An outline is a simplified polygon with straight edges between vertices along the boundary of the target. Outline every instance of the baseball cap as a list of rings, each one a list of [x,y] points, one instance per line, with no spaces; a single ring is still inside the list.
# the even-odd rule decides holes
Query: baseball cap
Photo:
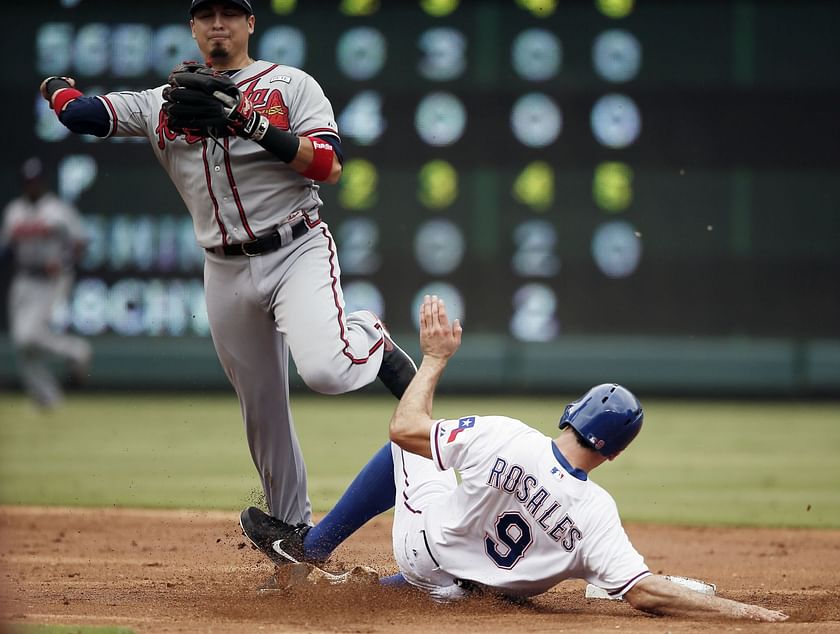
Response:
[[[222,0],[230,4],[237,5],[250,15],[253,15],[253,9],[250,0]],[[217,0],[191,0],[190,15],[191,15],[201,6]]]

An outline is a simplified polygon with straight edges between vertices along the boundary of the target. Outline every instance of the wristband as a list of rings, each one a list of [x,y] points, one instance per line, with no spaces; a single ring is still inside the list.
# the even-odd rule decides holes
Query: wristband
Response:
[[[299,149],[300,139],[295,135],[270,125],[269,125],[265,131],[261,139],[257,140],[258,144],[284,162],[291,163],[296,157]]]
[[[61,113],[65,106],[70,102],[83,95],[83,93],[73,88],[65,88],[58,91],[54,94],[52,102],[53,109],[57,115]]]
[[[305,177],[320,181],[326,180],[331,175],[335,152],[334,148],[331,144],[316,137],[308,137],[312,143],[313,149],[313,156],[312,161],[305,171],[301,173]]]
[[[256,141],[262,140],[265,136],[270,126],[269,120],[265,117],[259,114],[256,114],[256,121],[251,130],[246,124],[244,131],[248,137]]]

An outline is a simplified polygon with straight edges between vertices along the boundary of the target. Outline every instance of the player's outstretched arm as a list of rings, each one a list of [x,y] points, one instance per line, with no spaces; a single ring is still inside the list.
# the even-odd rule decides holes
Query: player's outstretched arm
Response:
[[[732,600],[700,593],[672,582],[660,576],[649,576],[639,582],[624,595],[624,599],[634,608],[656,614],[695,618],[710,617],[728,617],[734,619],[748,619],[767,622],[777,622],[787,620],[788,616],[782,612],[765,608],[760,606],[742,603]]]
[[[41,82],[39,90],[42,97],[48,102],[63,125],[73,132],[80,134],[89,134],[101,137],[107,136],[110,130],[110,118],[104,105],[96,97],[85,97],[76,87],[76,81],[71,77],[61,77],[53,76],[45,79]]]
[[[456,352],[461,342],[462,330],[459,320],[450,323],[447,316],[444,302],[436,296],[426,295],[420,309],[420,345],[423,358],[417,372],[402,397],[390,422],[389,430],[391,440],[407,451],[426,457],[431,459],[430,431],[435,421],[431,418],[434,392],[450,357]]]

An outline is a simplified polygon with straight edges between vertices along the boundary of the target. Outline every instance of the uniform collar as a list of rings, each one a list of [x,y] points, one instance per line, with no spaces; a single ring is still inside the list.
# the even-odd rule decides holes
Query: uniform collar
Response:
[[[586,471],[573,467],[563,455],[552,439],[551,445],[554,456],[561,466],[571,475],[577,479],[585,482],[588,478]]]

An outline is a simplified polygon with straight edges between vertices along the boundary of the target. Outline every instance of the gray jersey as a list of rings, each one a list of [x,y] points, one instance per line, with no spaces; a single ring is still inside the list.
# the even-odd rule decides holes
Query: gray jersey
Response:
[[[175,134],[168,129],[162,108],[164,86],[138,92],[115,92],[100,97],[111,116],[111,136],[144,136],[149,139],[156,156],[170,176],[192,216],[198,245],[208,247],[248,241],[267,233],[296,211],[307,211],[322,205],[317,184],[268,153],[255,142],[235,137],[222,139],[217,143],[210,139]],[[320,86],[310,75],[298,69],[264,61],[257,61],[231,76],[259,112],[274,126],[300,136],[329,135],[339,139],[332,107]]]
[[[14,249],[16,265],[21,272],[44,273],[49,269],[56,271],[60,269],[68,270],[72,268],[76,247],[81,243],[86,242],[86,234],[80,215],[74,207],[48,191],[34,202],[23,196],[11,201],[5,209],[2,231],[2,245]]]

